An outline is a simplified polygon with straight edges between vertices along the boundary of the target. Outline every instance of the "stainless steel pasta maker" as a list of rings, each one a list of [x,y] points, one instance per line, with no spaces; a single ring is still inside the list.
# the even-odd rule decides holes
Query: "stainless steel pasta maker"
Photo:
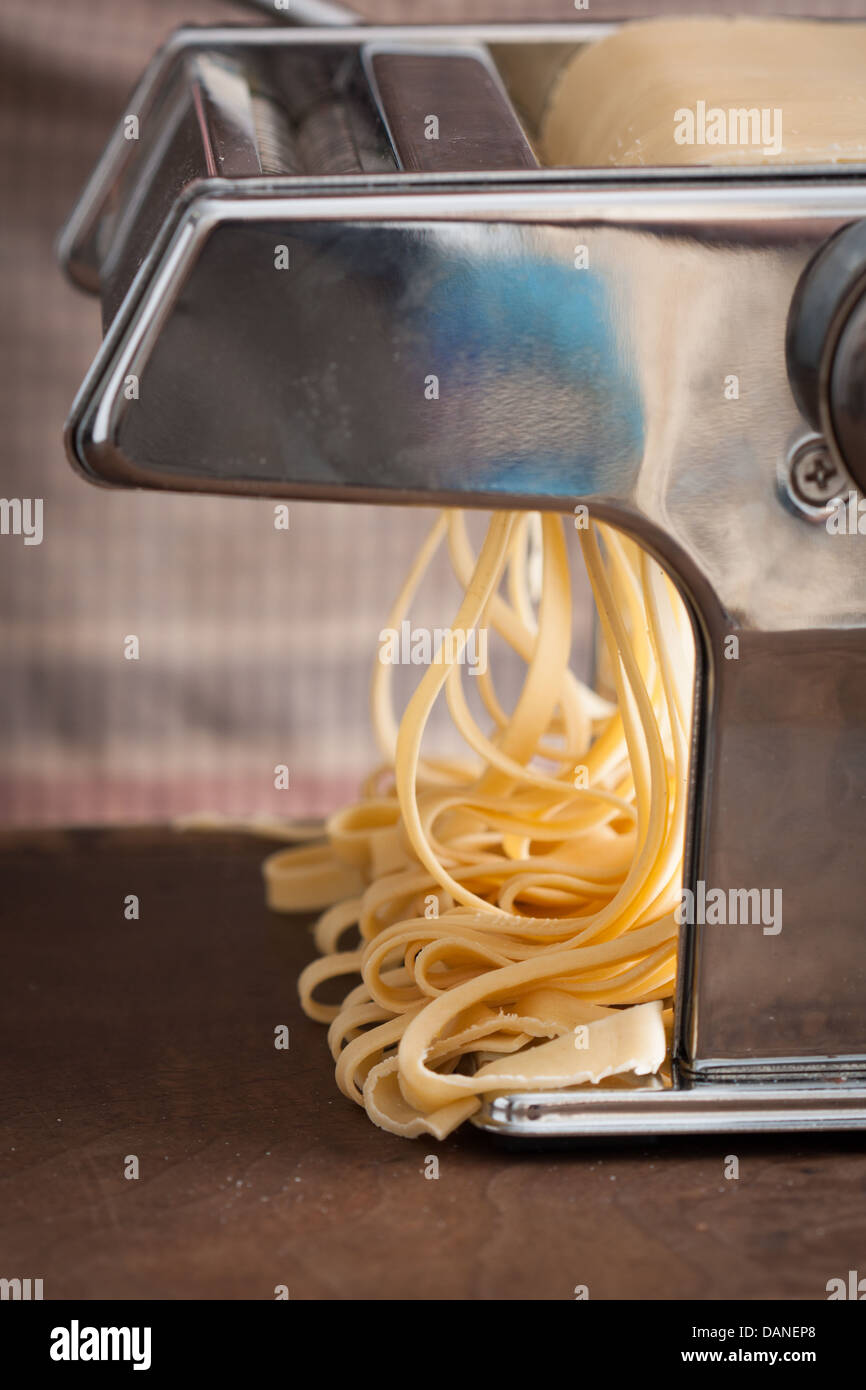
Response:
[[[144,75],[64,232],[60,256],[74,282],[101,297],[105,339],[73,406],[66,437],[71,461],[91,481],[112,486],[362,501],[569,510],[579,504],[632,534],[668,567],[692,609],[700,655],[685,884],[752,906],[754,890],[781,891],[782,921],[682,927],[673,1082],[513,1096],[488,1102],[479,1123],[511,1137],[866,1128],[866,541],[857,528],[866,476],[866,166],[735,169],[540,169],[531,142],[539,111],[524,74],[540,83],[571,53],[613,31],[603,24],[384,28],[344,25],[345,10],[311,5],[321,27],[186,28],[173,36]]]

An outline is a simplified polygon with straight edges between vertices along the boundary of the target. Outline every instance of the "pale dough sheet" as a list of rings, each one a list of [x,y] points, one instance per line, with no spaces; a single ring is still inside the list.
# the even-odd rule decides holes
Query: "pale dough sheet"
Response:
[[[541,154],[546,165],[562,167],[709,164],[715,165],[862,162],[866,157],[866,23],[696,18],[628,23],[612,37],[584,48],[561,72],[548,100],[541,127]],[[730,115],[755,109],[762,114],[763,132],[759,143],[752,142],[753,123]],[[692,112],[694,143],[685,143],[690,119],[683,112]],[[736,139],[746,131],[747,143]]]

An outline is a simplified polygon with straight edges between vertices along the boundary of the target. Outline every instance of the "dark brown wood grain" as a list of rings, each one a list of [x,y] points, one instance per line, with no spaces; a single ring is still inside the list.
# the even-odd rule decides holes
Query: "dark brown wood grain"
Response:
[[[588,1284],[591,1298],[824,1298],[827,1279],[863,1265],[866,1236],[864,1139],[846,1138],[672,1142],[535,1154],[506,1152],[469,1127],[444,1143],[403,1141],[379,1131],[336,1090],[323,1029],[302,1017],[294,979],[314,951],[307,927],[263,908],[259,863],[269,845],[245,837],[150,830],[7,833],[0,840],[3,984],[0,1155],[0,1276],[43,1278],[45,1298],[272,1298],[276,1284],[287,1284],[292,1299],[571,1299],[575,1284]],[[140,920],[125,921],[122,902],[132,892],[141,898]],[[292,1032],[289,1051],[274,1050],[274,1027],[285,1022]],[[123,1178],[124,1159],[134,1153],[141,1163],[138,1181]],[[740,1180],[724,1180],[724,1157],[739,1155]],[[424,1178],[425,1155],[439,1155],[440,1179]]]

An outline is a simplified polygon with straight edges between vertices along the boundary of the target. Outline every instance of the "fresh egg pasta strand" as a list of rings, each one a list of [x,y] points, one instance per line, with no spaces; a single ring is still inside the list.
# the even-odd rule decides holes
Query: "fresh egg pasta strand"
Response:
[[[462,515],[451,512],[433,526],[394,606],[390,625],[401,622],[436,548],[447,535],[452,563],[467,592],[453,624],[462,633],[489,621],[527,666],[521,692],[510,716],[500,707],[491,678],[482,701],[495,727],[488,736],[468,709],[459,662],[443,651],[424,674],[396,730],[388,681],[375,672],[373,703],[386,755],[394,731],[393,790],[377,795],[386,773],[369,780],[366,799],[328,819],[328,845],[279,852],[265,865],[272,904],[325,907],[314,932],[322,957],[303,972],[299,985],[306,1012],[327,1024],[339,1087],[378,1124],[400,1135],[443,1137],[475,1111],[483,1094],[511,1089],[587,1084],[665,1068],[667,1048],[663,1007],[673,988],[678,937],[672,909],[679,884],[684,826],[692,667],[679,649],[690,630],[670,581],[631,541],[595,525],[580,538],[617,689],[617,707],[586,696],[566,664],[571,631],[570,582],[561,521],[494,515],[477,559],[472,555]],[[474,761],[420,757],[429,714],[441,693]],[[538,611],[529,592],[528,544],[531,528],[542,534]],[[360,974],[340,1005],[321,1005],[314,996],[319,984]],[[578,1009],[588,1011],[589,1050],[576,1056],[570,1032]],[[567,759],[576,751],[590,773],[590,786],[573,786]],[[360,948],[338,949],[349,927],[359,930]],[[556,776],[540,770],[538,759],[561,764]],[[473,1055],[480,1059],[472,1074],[462,1068]]]

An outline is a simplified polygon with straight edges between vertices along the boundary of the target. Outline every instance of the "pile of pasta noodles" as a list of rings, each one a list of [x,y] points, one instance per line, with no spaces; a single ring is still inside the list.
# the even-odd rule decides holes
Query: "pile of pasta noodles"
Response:
[[[445,545],[464,596],[450,628],[457,635],[485,627],[522,661],[520,693],[509,712],[501,705],[493,665],[472,675],[485,715],[473,715],[459,643],[442,642],[398,720],[393,707],[392,665],[375,661],[371,713],[384,764],[366,781],[361,801],[327,820],[325,841],[281,849],[264,866],[269,905],[286,912],[321,910],[313,933],[320,956],[304,970],[298,986],[305,1013],[327,1025],[338,1087],[384,1129],[403,1136],[446,1136],[493,1094],[592,1085],[616,1076],[625,1085],[666,1067],[677,944],[693,680],[693,642],[685,607],[662,569],[623,534],[593,521],[580,529],[553,514],[494,513],[476,555],[461,510],[439,515],[397,597],[388,626],[399,629],[437,549]],[[577,679],[570,666],[573,626],[570,554],[583,556],[598,612],[612,699],[603,698]],[[468,752],[462,761],[422,751],[426,726],[436,701],[443,700]],[[320,1002],[319,987],[337,978],[346,987],[341,1004]]]

